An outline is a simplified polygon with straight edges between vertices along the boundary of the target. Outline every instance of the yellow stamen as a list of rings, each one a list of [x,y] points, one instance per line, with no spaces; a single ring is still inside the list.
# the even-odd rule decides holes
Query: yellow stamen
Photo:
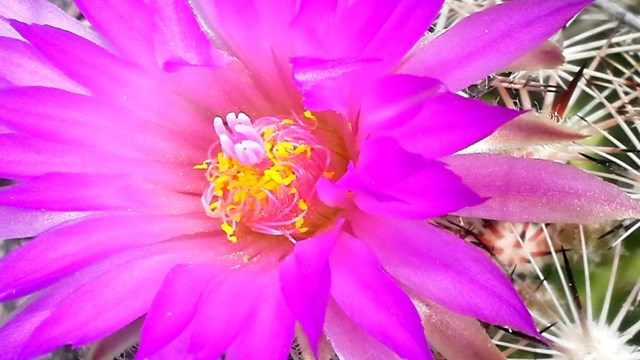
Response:
[[[221,172],[225,172],[230,169],[231,163],[230,165],[230,161],[223,153],[219,153],[217,157],[218,163],[218,167]]]
[[[295,145],[289,142],[284,141],[277,144],[274,149],[276,155],[281,158],[288,157],[291,153],[295,151]]]
[[[311,157],[311,148],[310,146],[305,144],[301,144],[301,145],[296,146],[292,153],[295,155],[299,155],[303,153],[306,153],[306,157],[309,158]]]
[[[315,116],[311,111],[307,110],[304,111],[304,116],[309,119],[314,121],[318,119]]]
[[[233,235],[233,234],[235,230],[232,226],[225,222],[221,224],[221,230],[226,234],[229,236]]]
[[[309,229],[308,227],[304,227],[302,226],[304,223],[304,218],[298,218],[300,219],[296,220],[295,224],[294,224],[296,228],[299,232],[304,233],[308,231]]]
[[[260,228],[265,226],[262,221],[274,230],[282,233],[296,235],[310,230],[305,224],[305,217],[310,205],[302,197],[306,189],[301,195],[298,182],[306,180],[307,168],[297,168],[298,164],[305,164],[315,156],[322,157],[322,153],[316,154],[313,147],[301,138],[297,138],[295,128],[301,119],[294,119],[283,119],[280,124],[265,126],[259,133],[263,140],[266,159],[259,164],[249,165],[242,163],[234,156],[221,151],[201,164],[194,165],[194,169],[206,170],[211,186],[206,197],[209,216],[226,219],[220,226],[230,242],[237,242],[236,225],[242,222],[243,226]],[[309,119],[317,120],[310,111],[306,111],[304,116]],[[288,213],[279,213],[280,209],[286,209]],[[297,176],[306,176],[299,180]]]
[[[262,138],[266,140],[268,138],[275,133],[275,129],[273,128],[266,128],[262,134]]]
[[[238,242],[238,238],[234,235],[235,229],[234,227],[233,227],[226,222],[221,224],[221,230],[227,235],[227,239],[231,242],[233,243],[237,243]]]

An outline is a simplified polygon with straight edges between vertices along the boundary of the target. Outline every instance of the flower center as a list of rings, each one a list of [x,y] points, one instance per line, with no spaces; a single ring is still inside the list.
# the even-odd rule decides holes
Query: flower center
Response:
[[[263,117],[253,121],[244,113],[228,113],[225,120],[216,116],[213,125],[218,138],[209,151],[209,158],[194,168],[205,169],[209,185],[201,198],[206,212],[210,217],[222,220],[221,228],[232,242],[238,242],[237,232],[240,227],[246,227],[253,231],[269,235],[282,235],[293,241],[304,238],[309,231],[310,204],[318,203],[314,185],[321,176],[331,177],[331,152],[323,146],[313,133],[316,123],[315,117],[308,111],[302,118]]]

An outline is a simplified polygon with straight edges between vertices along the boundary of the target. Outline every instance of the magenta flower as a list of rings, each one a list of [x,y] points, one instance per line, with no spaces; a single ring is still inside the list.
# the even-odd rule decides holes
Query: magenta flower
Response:
[[[26,306],[0,328],[0,353],[7,359],[32,358],[67,344],[81,346],[105,338],[143,317],[138,358],[215,359],[226,353],[228,359],[285,358],[296,336],[321,355],[328,345],[343,358],[432,358],[424,327],[433,313],[457,313],[538,337],[537,330],[510,282],[480,250],[428,224],[425,219],[450,213],[506,220],[584,222],[637,215],[638,206],[615,188],[576,169],[555,163],[491,155],[452,155],[485,137],[520,113],[458,96],[455,92],[508,65],[548,38],[590,1],[516,0],[475,14],[427,44],[420,41],[440,9],[441,1],[385,1],[187,0],[121,1],[116,8],[105,0],[76,1],[96,32],[65,16],[43,0],[11,1],[0,3],[0,87],[0,175],[15,182],[0,189],[1,238],[36,237],[0,261],[0,301],[26,298]],[[446,338],[447,328],[427,326],[427,337]],[[463,351],[464,343],[452,350],[441,340],[439,351]]]

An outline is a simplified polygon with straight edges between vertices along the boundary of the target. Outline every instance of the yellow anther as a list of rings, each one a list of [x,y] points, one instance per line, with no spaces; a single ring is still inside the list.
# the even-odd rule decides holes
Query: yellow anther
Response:
[[[273,151],[274,143],[271,141],[266,141],[265,144],[266,155],[272,162],[275,161],[275,154],[274,156]]]
[[[268,138],[275,133],[275,129],[270,127],[271,128],[266,128],[262,134],[262,138],[266,140]]]
[[[266,176],[267,175],[274,181],[278,184],[284,184],[284,179],[280,173],[276,170],[274,170],[275,167],[264,171]]]
[[[221,172],[225,172],[229,170],[231,167],[231,163],[229,159],[221,152],[222,153],[218,153],[217,160],[218,164],[218,168]]]
[[[310,146],[305,144],[297,145],[293,152],[295,155],[299,155],[303,153],[306,153],[306,157],[309,158],[311,157],[311,148]]]
[[[226,175],[222,175],[220,176],[214,180],[214,193],[222,195],[225,189],[229,187],[227,182],[231,179]]]
[[[247,198],[247,192],[245,191],[240,191],[233,194],[233,201],[237,203],[239,203],[244,202]]]
[[[296,179],[296,175],[292,173],[289,173],[283,180],[283,184],[286,186],[290,185]]]
[[[296,127],[317,119],[310,111],[305,111],[304,117],[288,118],[264,127],[258,132],[263,142],[267,160],[254,165],[243,164],[232,154],[227,154],[221,149],[214,157],[194,166],[194,169],[205,170],[211,186],[207,191],[206,197],[209,215],[215,218],[222,218],[224,222],[219,227],[230,242],[238,242],[236,224],[242,224],[243,228],[259,229],[263,221],[275,231],[285,234],[300,234],[310,230],[304,220],[310,205],[302,198],[307,191],[306,183],[308,167],[312,172],[313,177],[317,175],[316,164],[310,160],[322,160],[325,154],[317,151],[312,138],[303,136]],[[286,214],[277,213],[286,205]]]
[[[300,218],[296,220],[294,225],[299,232],[304,233],[308,231],[309,229],[308,227],[304,227],[302,226],[304,223],[304,218]]]
[[[278,189],[279,185],[280,184],[271,179],[268,179],[268,181],[264,183],[263,188],[268,191],[272,191],[272,192]]]
[[[221,224],[221,229],[227,236],[231,236],[234,234],[235,230],[236,229],[227,223],[225,222]]]
[[[284,141],[277,144],[274,149],[275,153],[278,157],[287,157],[289,156],[291,152],[295,151],[295,145],[289,142]]]
[[[315,116],[311,111],[307,110],[304,111],[304,116],[309,119],[314,121],[318,119]]]
[[[333,178],[333,177],[335,174],[335,172],[329,171],[325,172],[323,174],[324,177],[329,179]]]

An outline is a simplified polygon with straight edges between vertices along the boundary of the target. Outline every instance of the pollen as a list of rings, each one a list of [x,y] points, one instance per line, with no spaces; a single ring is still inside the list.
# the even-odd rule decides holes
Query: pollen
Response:
[[[318,119],[313,114],[311,111],[307,110],[304,111],[304,116],[309,119],[315,121]]]
[[[221,220],[221,230],[231,242],[241,241],[237,231],[240,227],[271,235],[282,235],[292,239],[308,232],[307,217],[311,209],[310,202],[315,195],[315,182],[326,172],[329,161],[329,151],[321,146],[306,123],[308,116],[289,118],[265,117],[253,122],[243,113],[229,113],[225,121],[220,117],[214,118],[214,127],[219,141],[212,146],[208,159],[194,166],[194,169],[205,169],[209,186],[201,198],[206,212],[210,217]]]
[[[221,226],[221,230],[227,234],[228,236],[232,236],[235,230],[232,226],[227,223],[222,223]]]
[[[300,218],[294,222],[296,223],[294,224],[297,230],[301,233],[305,233],[310,229],[307,227],[303,226],[304,222],[304,218]]]

